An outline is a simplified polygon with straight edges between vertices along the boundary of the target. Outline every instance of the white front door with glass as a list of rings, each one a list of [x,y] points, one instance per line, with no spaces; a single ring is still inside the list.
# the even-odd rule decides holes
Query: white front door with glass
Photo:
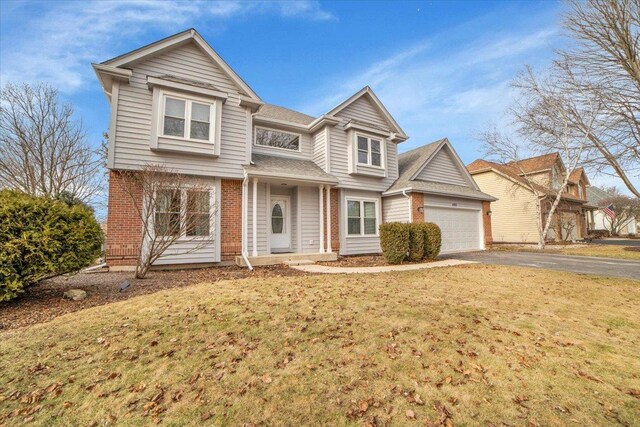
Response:
[[[271,252],[286,252],[291,250],[290,198],[283,196],[271,197],[270,222],[270,240]]]

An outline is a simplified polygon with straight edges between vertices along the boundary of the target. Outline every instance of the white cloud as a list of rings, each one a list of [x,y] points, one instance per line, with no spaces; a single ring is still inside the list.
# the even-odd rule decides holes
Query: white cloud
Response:
[[[207,22],[207,27],[222,31],[230,20],[256,14],[270,14],[286,18],[297,18],[321,21],[336,19],[332,14],[324,10],[314,1],[287,2],[207,1],[200,0],[187,2],[176,0],[164,1],[133,0],[127,1],[73,2],[52,2],[34,19],[30,13],[23,13],[17,8],[3,11],[18,15],[23,22],[13,34],[3,34],[0,79],[3,84],[10,81],[41,81],[54,82],[64,93],[78,91],[92,77],[88,63],[104,60],[119,53],[124,42],[134,40],[142,42],[142,37],[150,31],[159,30],[166,34],[178,32],[199,23]],[[30,3],[25,3],[24,7],[33,7]]]

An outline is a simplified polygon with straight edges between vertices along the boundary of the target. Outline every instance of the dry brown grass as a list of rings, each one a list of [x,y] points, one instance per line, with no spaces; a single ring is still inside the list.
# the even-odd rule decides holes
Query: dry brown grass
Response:
[[[511,267],[474,265],[470,266],[374,275],[293,277],[236,280],[165,291],[66,315],[48,323],[0,333],[0,424],[19,425],[26,421],[36,425],[142,425],[158,421],[166,425],[335,425],[446,425],[448,421],[458,425],[634,425],[640,417],[640,364],[640,282]]]
[[[585,244],[577,245],[550,245],[545,248],[544,252],[549,253],[557,253],[565,255],[573,255],[612,258],[634,260],[640,261],[640,251],[635,251],[625,250],[624,246],[611,245]],[[494,245],[491,250],[510,251],[541,252],[533,245]]]

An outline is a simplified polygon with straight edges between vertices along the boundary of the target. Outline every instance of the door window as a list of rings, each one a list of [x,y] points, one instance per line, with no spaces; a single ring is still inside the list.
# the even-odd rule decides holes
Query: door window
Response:
[[[276,202],[272,209],[271,218],[272,234],[282,234],[284,229],[284,218],[283,211],[282,207],[279,202]]]

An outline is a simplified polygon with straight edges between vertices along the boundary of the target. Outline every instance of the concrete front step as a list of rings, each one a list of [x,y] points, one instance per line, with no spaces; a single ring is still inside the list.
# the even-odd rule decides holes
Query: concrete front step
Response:
[[[297,260],[285,261],[283,264],[290,266],[294,266],[309,265],[315,264],[316,261],[311,260],[307,259],[300,259],[302,260]]]
[[[283,264],[295,261],[310,261],[311,263],[321,261],[333,261],[337,260],[338,254],[334,252],[330,253],[293,253],[275,254],[252,256],[248,257],[252,266],[261,266]],[[236,256],[235,259],[236,265],[244,267],[246,264],[242,256]],[[296,264],[299,265],[307,265],[305,264]]]

